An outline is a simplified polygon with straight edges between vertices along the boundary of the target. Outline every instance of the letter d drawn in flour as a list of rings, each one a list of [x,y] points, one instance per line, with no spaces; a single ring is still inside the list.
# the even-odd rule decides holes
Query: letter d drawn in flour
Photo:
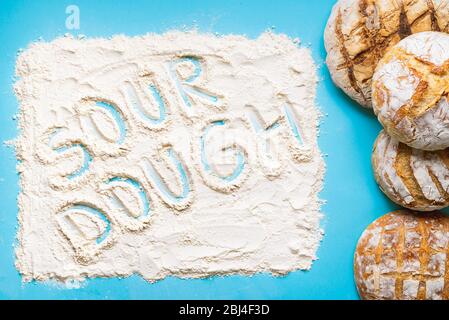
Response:
[[[89,204],[79,203],[75,203],[63,209],[56,215],[56,220],[60,231],[63,235],[71,244],[75,252],[75,256],[79,263],[86,264],[91,263],[96,256],[101,253],[103,249],[111,244],[113,240],[111,236],[111,221],[103,211]]]

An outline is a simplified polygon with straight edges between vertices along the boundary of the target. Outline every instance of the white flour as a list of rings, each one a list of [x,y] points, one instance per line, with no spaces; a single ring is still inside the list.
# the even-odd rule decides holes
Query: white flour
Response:
[[[20,171],[19,219],[20,225],[16,264],[25,281],[55,279],[60,281],[81,280],[87,277],[107,277],[126,276],[136,273],[151,281],[174,275],[184,278],[194,278],[220,274],[252,274],[265,271],[278,275],[294,270],[310,268],[322,235],[319,224],[321,216],[318,194],[322,186],[324,163],[317,145],[317,129],[319,113],[315,105],[316,74],[310,50],[299,48],[286,36],[266,33],[254,41],[238,35],[221,37],[194,33],[171,32],[163,35],[150,35],[132,38],[117,36],[110,40],[61,38],[48,43],[35,43],[18,57],[16,93],[20,103],[19,119],[21,134],[16,143]]]

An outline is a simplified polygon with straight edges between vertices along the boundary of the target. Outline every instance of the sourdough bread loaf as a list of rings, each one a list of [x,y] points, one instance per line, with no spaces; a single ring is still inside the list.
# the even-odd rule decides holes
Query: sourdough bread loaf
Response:
[[[428,213],[418,213],[405,210],[400,210],[383,216],[372,223],[363,233],[358,242],[354,258],[354,269],[356,285],[361,298],[369,300],[388,300],[392,299],[407,300],[424,300],[449,299],[449,272],[448,268],[449,216],[438,212]]]
[[[333,9],[327,24],[324,37],[327,54],[326,61],[333,81],[351,97],[362,105],[371,108],[371,80],[378,61],[382,58],[387,49],[411,34],[424,31],[432,31],[449,32],[449,0],[339,0]]]
[[[426,150],[440,150],[449,147],[449,34],[436,32],[423,32],[411,36],[403,40],[388,51],[379,63],[373,78],[373,103],[374,111],[387,132],[396,139],[414,148]]]
[[[420,211],[430,211],[440,209],[449,206],[449,150],[433,151],[424,151],[412,148],[399,142],[382,131],[379,135],[373,147],[372,164],[375,178],[381,189],[390,199],[401,206]]]

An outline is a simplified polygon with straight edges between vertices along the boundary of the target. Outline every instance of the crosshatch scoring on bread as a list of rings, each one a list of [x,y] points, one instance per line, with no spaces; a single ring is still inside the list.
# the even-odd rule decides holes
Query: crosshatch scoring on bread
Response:
[[[371,82],[376,66],[387,50],[403,39],[412,34],[425,31],[436,31],[449,33],[449,0],[339,0],[333,9],[325,30],[325,45],[327,53],[326,62],[333,80],[336,84],[352,98],[364,107],[371,108]]]
[[[373,222],[363,233],[358,242],[354,258],[354,272],[358,291],[362,299],[371,300],[390,299],[409,300],[449,300],[449,271],[447,267],[449,262],[448,250],[449,240],[449,216],[439,212],[427,213],[420,213],[404,210],[400,210],[385,215]]]

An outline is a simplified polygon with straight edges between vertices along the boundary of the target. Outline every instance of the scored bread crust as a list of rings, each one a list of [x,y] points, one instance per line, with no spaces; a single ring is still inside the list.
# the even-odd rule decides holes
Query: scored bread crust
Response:
[[[387,132],[392,136],[404,143],[412,147],[425,150],[440,150],[449,147],[449,34],[438,32],[422,32],[408,37],[389,49],[379,63],[372,79],[372,100],[375,113]]]
[[[324,41],[327,54],[326,62],[334,83],[362,106],[371,108],[371,80],[377,64],[387,50],[401,40],[412,34],[424,31],[437,31],[449,33],[449,0],[340,0],[334,6],[326,26],[324,37]]]
[[[433,151],[424,151],[411,148],[391,137],[382,130],[374,144],[372,156],[372,165],[375,178],[380,188],[391,200],[400,205],[407,208],[420,211],[430,211],[440,209],[449,206],[449,150]]]
[[[400,210],[384,215],[368,226],[359,239],[354,256],[354,270],[355,280],[360,297],[366,300],[389,300],[396,299],[400,300],[449,299],[449,259],[448,254],[449,232],[449,216],[439,212],[425,213],[418,213],[406,210]]]

